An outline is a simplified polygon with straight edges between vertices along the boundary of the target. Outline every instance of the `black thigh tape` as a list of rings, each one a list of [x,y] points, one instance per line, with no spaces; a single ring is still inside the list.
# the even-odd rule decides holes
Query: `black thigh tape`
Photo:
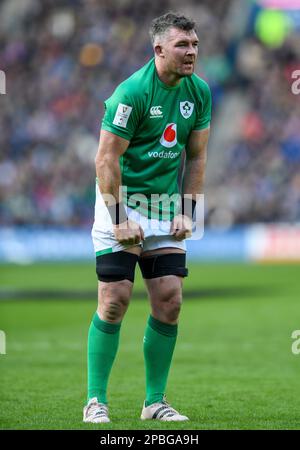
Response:
[[[188,269],[184,266],[186,266],[186,257],[185,253],[171,253],[167,254],[160,254],[142,258],[139,259],[139,265],[144,279],[156,278],[168,275],[175,275],[185,277],[188,275]]]
[[[110,282],[116,281],[120,281],[126,279],[132,282],[134,282],[135,269],[136,263],[138,259],[138,255],[123,251],[118,252],[110,253],[102,255],[96,257],[96,271],[99,281]]]

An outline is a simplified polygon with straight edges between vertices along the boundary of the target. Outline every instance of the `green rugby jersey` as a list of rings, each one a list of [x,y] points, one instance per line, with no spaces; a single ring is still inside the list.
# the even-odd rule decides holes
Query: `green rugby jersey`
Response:
[[[174,212],[174,203],[161,202],[163,197],[168,198],[173,195],[179,193],[178,174],[181,164],[181,155],[192,130],[200,130],[209,127],[211,116],[211,99],[210,90],[206,82],[195,74],[182,78],[179,84],[174,87],[167,85],[160,80],[157,74],[153,57],[149,62],[118,86],[110,98],[105,101],[105,113],[102,123],[102,128],[130,141],[129,147],[120,159],[122,179],[122,185],[126,187],[124,191],[124,201],[132,208],[139,206],[140,212],[146,214],[144,198],[148,200],[148,215],[150,211],[150,200],[152,214],[159,211],[159,217],[172,219]]]

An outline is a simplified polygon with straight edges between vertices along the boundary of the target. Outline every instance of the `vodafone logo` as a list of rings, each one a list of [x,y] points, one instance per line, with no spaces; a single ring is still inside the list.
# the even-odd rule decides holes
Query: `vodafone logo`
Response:
[[[176,145],[177,143],[177,126],[175,123],[171,123],[167,125],[160,139],[160,144],[164,146],[165,147],[170,148]]]

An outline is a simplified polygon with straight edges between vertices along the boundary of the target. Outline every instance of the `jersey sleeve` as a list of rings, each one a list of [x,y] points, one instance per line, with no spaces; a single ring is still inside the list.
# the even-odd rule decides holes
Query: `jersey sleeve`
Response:
[[[138,95],[132,91],[130,92],[125,86],[119,85],[110,98],[104,102],[105,112],[102,122],[102,129],[109,131],[125,139],[130,140],[134,135],[139,123],[141,110],[141,103]]]
[[[201,130],[209,127],[210,126],[211,116],[211,110],[212,106],[211,93],[210,89],[207,83],[202,80],[201,91],[201,100],[200,102],[198,115],[194,128],[194,130]]]

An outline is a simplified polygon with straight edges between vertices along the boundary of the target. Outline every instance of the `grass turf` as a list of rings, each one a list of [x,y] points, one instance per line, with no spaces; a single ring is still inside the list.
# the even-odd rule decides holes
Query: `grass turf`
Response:
[[[5,330],[7,341],[7,355],[0,355],[0,429],[7,429],[152,429],[300,429],[300,391],[299,372],[300,356],[291,352],[293,330],[300,329],[299,308],[299,265],[190,265],[190,276],[185,282],[186,299],[182,309],[178,339],[168,384],[167,395],[173,406],[191,418],[190,422],[176,424],[151,421],[141,422],[139,417],[144,397],[144,375],[142,345],[143,333],[149,310],[145,295],[138,294],[144,289],[139,275],[135,287],[138,298],[133,299],[122,326],[120,347],[109,384],[110,424],[94,425],[82,423],[82,408],[86,399],[86,341],[88,327],[96,306],[96,286],[93,264],[42,264],[30,266],[0,265],[0,291],[13,289],[21,291],[77,291],[77,300],[56,299],[0,300],[0,329]],[[94,298],[87,292],[95,290]]]

